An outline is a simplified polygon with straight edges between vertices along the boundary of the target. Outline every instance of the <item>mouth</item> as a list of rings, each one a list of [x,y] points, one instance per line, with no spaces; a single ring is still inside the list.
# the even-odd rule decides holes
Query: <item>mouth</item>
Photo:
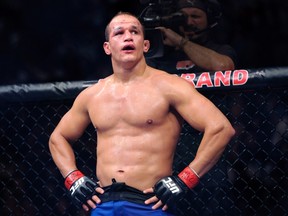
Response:
[[[125,45],[122,49],[122,51],[125,51],[130,52],[135,50],[135,46],[131,44],[127,44],[129,45]]]
[[[200,29],[196,27],[192,26],[185,26],[184,30],[186,34],[191,34],[189,35],[196,34],[194,33],[200,30]]]

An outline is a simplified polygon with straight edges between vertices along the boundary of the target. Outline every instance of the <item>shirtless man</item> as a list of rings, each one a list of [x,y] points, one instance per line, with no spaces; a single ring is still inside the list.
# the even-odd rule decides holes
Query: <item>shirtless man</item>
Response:
[[[82,204],[83,209],[87,211],[92,208],[91,215],[113,215],[114,208],[120,208],[124,215],[154,215],[173,215],[168,212],[173,206],[173,202],[180,198],[187,191],[197,185],[199,179],[213,167],[220,157],[230,139],[234,134],[234,129],[224,115],[207,99],[195,90],[189,82],[177,76],[147,66],[143,54],[149,50],[149,41],[144,40],[143,27],[136,17],[127,13],[118,13],[107,26],[105,34],[107,40],[103,45],[105,53],[111,57],[114,74],[87,88],[78,95],[72,107],[63,117],[51,135],[49,142],[49,147],[54,161],[65,179],[65,185],[70,192],[72,199]],[[79,171],[76,165],[76,161],[71,144],[80,137],[91,122],[96,129],[97,133],[97,160],[96,175],[99,181],[95,183]],[[172,176],[172,167],[174,153],[184,119],[193,127],[204,133],[195,158],[178,176]]]

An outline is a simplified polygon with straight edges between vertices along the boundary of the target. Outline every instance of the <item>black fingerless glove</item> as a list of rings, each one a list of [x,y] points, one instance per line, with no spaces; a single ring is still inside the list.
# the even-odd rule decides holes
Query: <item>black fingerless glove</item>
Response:
[[[87,177],[82,173],[78,170],[74,170],[67,175],[65,179],[65,186],[69,191],[71,197],[73,201],[76,205],[80,206],[87,203],[87,200],[91,199],[93,195],[96,195],[97,193],[95,190],[99,185],[91,179]]]
[[[193,171],[188,167],[187,167],[177,176],[169,176],[161,179],[156,183],[154,187],[154,191],[156,195],[156,197],[162,201],[163,205],[167,205],[170,206],[173,204],[177,203],[181,197],[183,197],[185,193],[196,186],[199,182],[199,176]]]

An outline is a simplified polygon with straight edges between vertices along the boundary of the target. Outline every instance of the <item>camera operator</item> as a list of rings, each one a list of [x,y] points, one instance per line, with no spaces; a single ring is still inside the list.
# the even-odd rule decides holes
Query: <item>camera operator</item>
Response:
[[[208,71],[227,70],[231,70],[235,69],[237,56],[235,50],[230,46],[226,44],[219,44],[213,41],[211,29],[217,24],[221,16],[220,6],[218,2],[211,0],[179,0],[177,4],[177,9],[184,14],[186,20],[182,25],[180,24],[177,31],[167,27],[161,26],[156,28],[161,30],[163,36],[164,54],[162,57],[151,58],[147,58],[147,63],[151,66],[176,74]]]

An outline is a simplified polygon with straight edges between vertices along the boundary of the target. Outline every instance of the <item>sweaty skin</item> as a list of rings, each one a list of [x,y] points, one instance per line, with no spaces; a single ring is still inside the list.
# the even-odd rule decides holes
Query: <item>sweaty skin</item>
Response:
[[[125,85],[115,82],[112,77],[102,81],[96,86],[92,87],[89,91],[91,95],[88,98],[88,108],[93,125],[97,128],[97,174],[102,186],[110,185],[112,178],[125,183],[140,190],[148,189],[156,183],[160,178],[172,174],[171,166],[176,143],[179,135],[180,127],[179,119],[169,110],[169,102],[162,97],[166,97],[158,86],[157,78],[161,83],[161,76],[166,75],[159,72],[149,72],[150,68],[146,71],[147,76],[134,81],[129,84]],[[94,92],[100,92],[97,96],[93,96]],[[170,134],[164,137],[164,132]]]
[[[131,15],[124,14],[114,17],[108,26],[108,32],[109,40],[103,44],[105,53],[111,56],[113,74],[81,92],[76,99],[72,107],[63,117],[51,135],[49,145],[52,156],[64,178],[72,170],[77,169],[75,158],[71,144],[81,136],[89,124],[93,124],[97,132],[97,176],[101,187],[110,185],[112,178],[143,191],[147,193],[153,192],[153,187],[158,180],[172,174],[172,166],[174,153],[184,118],[193,127],[200,131],[205,131],[195,159],[189,164],[201,177],[215,165],[233,134],[234,130],[224,115],[207,99],[196,91],[194,87],[184,79],[147,66],[143,53],[149,50],[149,41],[144,40],[143,29],[139,21]],[[168,209],[154,196],[144,203],[155,203],[154,208]],[[94,204],[90,199],[87,204],[94,209],[100,201],[97,196],[93,196]],[[103,189],[97,188],[98,193],[103,193]],[[83,205],[84,210],[88,210],[88,205]]]

